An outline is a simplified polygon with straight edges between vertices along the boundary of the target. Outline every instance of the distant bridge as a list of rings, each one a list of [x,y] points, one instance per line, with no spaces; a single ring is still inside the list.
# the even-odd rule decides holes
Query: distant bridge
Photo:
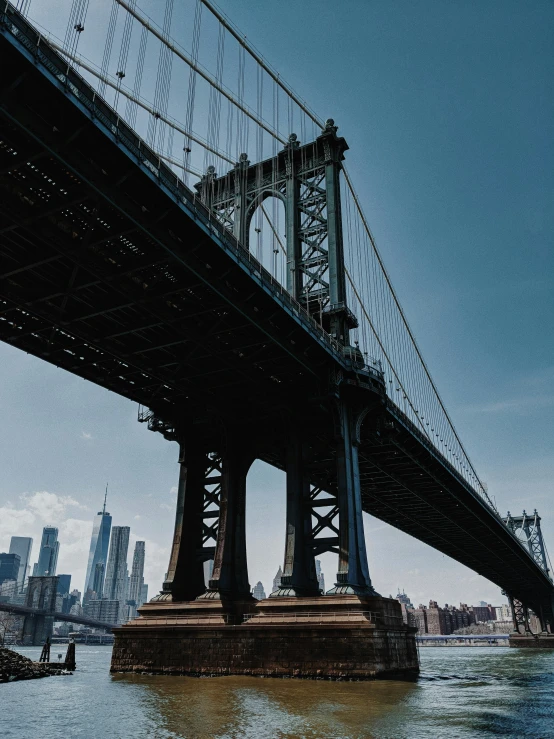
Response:
[[[111,631],[117,624],[108,623],[84,616],[80,616],[53,611],[13,604],[0,602],[0,611],[8,612],[20,616],[34,616],[42,618],[47,617],[51,618],[53,621],[73,623],[89,626],[95,628],[103,628]]]
[[[427,634],[423,635],[416,635],[416,643],[433,643],[442,642],[446,643],[461,642],[471,642],[475,641],[482,642],[489,642],[502,641],[508,643],[511,634],[472,634],[460,635],[456,634],[442,635],[431,635]]]

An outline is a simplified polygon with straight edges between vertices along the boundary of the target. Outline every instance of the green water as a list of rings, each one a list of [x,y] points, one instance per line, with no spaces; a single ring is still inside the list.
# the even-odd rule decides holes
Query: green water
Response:
[[[554,739],[554,652],[496,647],[421,648],[422,675],[416,684],[393,681],[359,682],[331,682],[235,677],[198,679],[182,677],[108,675],[111,647],[77,645],[78,670],[74,675],[0,685],[0,737],[26,739],[94,738],[129,739],[327,739],[398,739],[441,738],[486,739],[490,737]],[[40,649],[22,647],[21,652],[36,659]]]

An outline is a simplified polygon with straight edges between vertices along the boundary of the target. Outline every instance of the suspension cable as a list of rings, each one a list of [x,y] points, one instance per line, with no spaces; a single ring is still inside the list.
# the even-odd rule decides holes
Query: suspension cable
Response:
[[[227,17],[211,2],[207,0],[200,0],[229,32],[244,48],[247,52],[279,86],[313,122],[321,128],[323,127],[323,122],[308,108],[306,103],[301,100],[292,89],[292,88],[283,81],[278,72],[272,69],[269,65],[250,43],[246,42],[246,37],[240,33]]]
[[[170,127],[188,137],[193,141],[225,161],[233,165],[235,164],[234,160],[222,152],[210,146],[195,134],[187,130],[171,119],[165,116],[135,95],[119,86],[119,81],[118,83],[103,75],[89,64],[85,62],[81,56],[69,53],[58,44],[49,39],[49,44],[58,50],[62,54],[83,67],[86,71],[102,80],[107,85],[117,90],[131,101],[159,119]]]
[[[252,120],[269,134],[279,139],[284,146],[288,141],[280,136],[278,132],[272,130],[271,127],[262,120],[258,119],[257,115],[246,106],[239,102],[234,96],[215,80],[211,74],[205,70],[174,43],[167,38],[145,17],[123,0],[114,0],[136,18],[145,28],[155,36],[173,52],[177,56],[189,66],[227,99],[230,101]]]

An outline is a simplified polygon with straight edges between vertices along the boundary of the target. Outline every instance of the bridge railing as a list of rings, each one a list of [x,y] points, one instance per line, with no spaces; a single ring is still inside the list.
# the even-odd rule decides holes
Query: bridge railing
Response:
[[[232,617],[228,614],[209,614],[200,616],[186,615],[182,615],[171,617],[160,618],[156,617],[142,617],[131,622],[133,628],[166,626],[170,627],[175,626],[205,626],[210,624],[219,625],[222,623],[227,624],[233,623]]]
[[[471,484],[466,477],[459,472],[449,460],[413,422],[391,398],[387,396],[387,408],[410,430],[411,434],[417,438],[423,446],[429,450],[434,456],[438,457],[443,465],[448,469],[449,473],[459,481],[465,488],[469,490],[482,500],[482,501],[500,521],[504,522],[500,514],[490,498],[482,488],[478,488]]]
[[[243,614],[243,623],[253,622],[267,624],[294,623],[308,625],[312,624],[341,623],[371,623],[375,625],[395,620],[399,625],[403,622],[402,616],[397,616],[370,611],[341,611],[337,612],[327,611],[299,611],[294,613],[283,611],[284,612],[251,613]]]
[[[69,62],[50,46],[46,38],[24,18],[8,1],[1,10],[0,21],[29,51],[37,62],[41,63],[62,83],[68,88],[84,107],[112,133],[119,143],[123,145],[136,157],[137,161],[149,170],[158,180],[160,184],[173,195],[178,202],[192,210],[197,220],[208,224],[213,235],[219,238],[227,249],[231,249],[240,262],[248,266],[250,273],[275,295],[279,297],[281,301],[310,331],[320,341],[334,354],[339,361],[344,362],[343,346],[327,333],[314,317],[299,303],[290,294],[283,286],[251,253],[217,218],[183,182],[179,177],[136,133],[121,117],[86,81]],[[379,364],[368,359],[366,367],[373,373],[382,374]]]

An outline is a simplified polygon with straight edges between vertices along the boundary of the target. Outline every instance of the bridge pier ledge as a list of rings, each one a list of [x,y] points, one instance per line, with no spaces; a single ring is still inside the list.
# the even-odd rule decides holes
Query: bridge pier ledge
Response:
[[[254,604],[246,603],[247,610],[240,614],[241,603],[234,601],[232,611],[224,601],[197,600],[187,603],[149,603],[139,609],[140,617],[114,630],[115,638],[111,672],[142,672],[201,676],[238,675],[339,679],[416,678],[419,668],[414,629],[403,624],[400,606],[397,601],[381,597],[345,595],[330,598],[326,596],[269,598]]]

